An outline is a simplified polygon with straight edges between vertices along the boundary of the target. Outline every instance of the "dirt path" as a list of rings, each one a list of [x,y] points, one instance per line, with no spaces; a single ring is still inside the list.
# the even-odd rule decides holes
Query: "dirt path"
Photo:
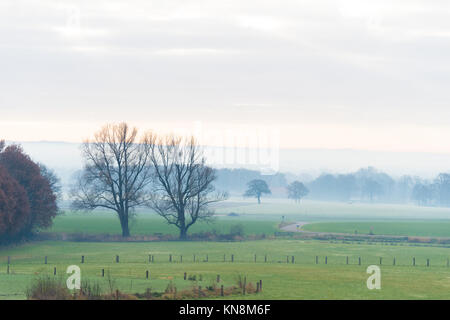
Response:
[[[294,223],[280,228],[282,231],[293,232],[306,232],[303,230],[301,230],[302,226],[303,226],[310,223],[310,222],[299,221]]]

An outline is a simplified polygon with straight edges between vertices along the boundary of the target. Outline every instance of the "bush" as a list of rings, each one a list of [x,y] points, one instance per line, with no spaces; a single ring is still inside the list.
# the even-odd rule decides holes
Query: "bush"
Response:
[[[34,281],[28,289],[27,287],[26,293],[27,299],[32,300],[68,300],[73,298],[62,279],[56,279],[47,275],[39,278]]]

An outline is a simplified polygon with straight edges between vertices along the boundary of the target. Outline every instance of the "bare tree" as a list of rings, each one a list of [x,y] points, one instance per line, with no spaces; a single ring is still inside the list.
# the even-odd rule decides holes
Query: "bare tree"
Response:
[[[215,170],[207,166],[201,149],[193,138],[182,138],[171,135],[160,137],[153,135],[151,146],[151,161],[153,166],[154,178],[151,200],[148,205],[169,223],[176,226],[180,232],[180,239],[186,239],[188,229],[198,221],[212,219],[213,213],[209,205],[227,199],[227,193],[216,192],[212,182],[216,179]]]
[[[77,183],[72,191],[73,202],[72,207],[78,210],[93,210],[97,208],[109,209],[117,213],[122,229],[122,235],[125,237],[130,235],[129,228],[129,220],[136,207],[145,205],[148,200],[148,187],[151,181],[151,168],[149,164],[151,150],[147,134],[139,140],[137,128],[130,128],[125,122],[117,125],[106,125],[97,133],[92,141],[86,140],[82,147],[82,153],[85,163],[83,171],[79,176]]]

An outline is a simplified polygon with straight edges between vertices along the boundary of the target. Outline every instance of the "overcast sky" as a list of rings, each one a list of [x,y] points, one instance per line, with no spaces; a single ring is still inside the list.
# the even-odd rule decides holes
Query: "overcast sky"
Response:
[[[212,132],[239,131],[243,128],[257,132],[279,132],[279,146],[289,148],[344,148],[393,151],[450,152],[450,1],[315,0],[307,1],[260,0],[148,1],[95,1],[1,0],[0,8],[0,137],[15,141],[36,140],[81,141],[107,122],[127,121],[144,129],[171,130],[201,127],[206,137]]]

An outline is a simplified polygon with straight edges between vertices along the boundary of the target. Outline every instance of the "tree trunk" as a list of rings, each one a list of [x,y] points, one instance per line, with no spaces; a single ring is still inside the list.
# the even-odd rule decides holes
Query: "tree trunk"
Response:
[[[186,240],[187,238],[187,229],[184,227],[180,227],[180,240]]]
[[[178,226],[180,231],[180,235],[179,239],[182,240],[186,240],[187,238],[187,232],[185,215],[184,208],[183,208],[178,211],[178,216],[179,224]]]
[[[122,237],[129,237],[130,235],[128,222],[128,218],[126,218],[124,214],[121,214],[119,218],[120,218],[120,220],[122,231]]]
[[[124,227],[122,227],[122,236],[125,237],[129,237],[130,235],[128,224]]]

